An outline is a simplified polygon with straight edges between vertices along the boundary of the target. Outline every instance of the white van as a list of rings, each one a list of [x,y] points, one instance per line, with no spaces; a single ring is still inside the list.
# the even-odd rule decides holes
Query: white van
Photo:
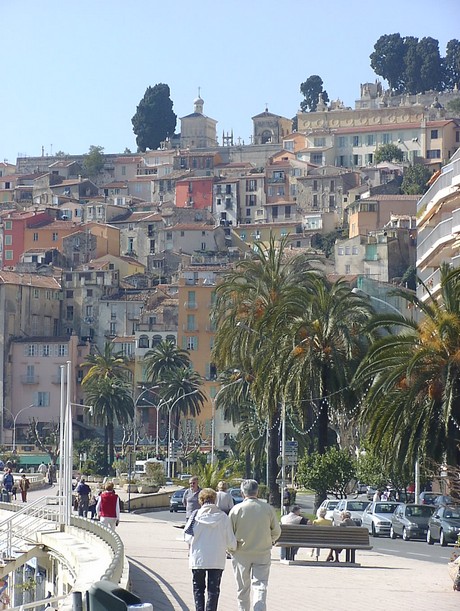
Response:
[[[158,463],[164,465],[164,461],[156,459],[157,458],[150,458],[146,460],[139,460],[135,462],[135,466],[134,470],[135,474],[140,476],[144,474],[146,474],[146,467],[147,463]]]

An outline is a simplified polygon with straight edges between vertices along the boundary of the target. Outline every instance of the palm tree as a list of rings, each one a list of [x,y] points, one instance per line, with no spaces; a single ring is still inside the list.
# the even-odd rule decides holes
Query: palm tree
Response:
[[[320,454],[324,453],[330,444],[329,437],[331,418],[335,412],[341,412],[355,405],[357,401],[356,395],[350,391],[350,384],[357,367],[364,355],[367,347],[363,331],[372,313],[372,309],[368,302],[359,295],[352,292],[350,285],[344,279],[332,283],[325,277],[316,276],[310,280],[309,291],[309,299],[299,304],[299,313],[294,316],[280,341],[285,356],[279,369],[279,376],[285,387],[285,395],[291,400],[291,409],[303,415],[304,421],[307,416],[302,404],[313,407],[314,417],[317,423],[317,449]]]
[[[202,406],[206,399],[205,394],[199,389],[203,384],[203,380],[197,372],[188,367],[179,368],[173,369],[163,376],[160,383],[160,391],[161,399],[165,404],[174,405],[174,413],[171,421],[173,430],[178,430],[181,416],[194,418],[200,414]]]
[[[190,357],[188,351],[180,349],[172,341],[164,340],[147,352],[144,357],[145,373],[148,379],[153,383],[161,381],[163,377],[173,370],[186,368],[190,366]]]
[[[130,373],[126,359],[121,352],[114,352],[113,344],[107,342],[104,347],[104,351],[88,355],[82,366],[89,368],[82,381],[86,396],[86,401],[93,406],[93,415],[95,423],[105,427],[105,441],[107,452],[106,457],[106,471],[113,462],[114,458],[114,423],[128,424],[134,415],[134,406],[131,386],[128,381]]]
[[[384,314],[375,317],[370,326],[371,330],[386,330],[387,334],[376,338],[356,375],[356,383],[362,385],[372,383],[366,399],[363,417],[369,428],[370,441],[390,460],[409,461],[414,462],[419,456],[450,464],[457,464],[459,459],[460,427],[460,270],[443,263],[441,267],[441,290],[438,300],[430,295],[426,303],[406,292],[394,291],[406,299],[413,308],[418,308],[423,316],[419,322],[400,315]],[[396,335],[388,332],[395,329],[400,330]]]
[[[297,304],[306,294],[304,288],[313,272],[305,255],[288,258],[286,250],[287,238],[282,239],[278,246],[272,234],[267,245],[257,242],[254,258],[240,262],[235,269],[226,276],[216,290],[217,297],[214,314],[217,329],[213,354],[214,360],[221,370],[233,368],[237,363],[243,373],[252,372],[251,394],[260,418],[266,421],[271,430],[279,420],[283,392],[274,373],[276,364],[281,357],[279,342],[275,339],[291,318]],[[279,503],[279,490],[276,482],[277,464],[276,460],[279,453],[278,437],[271,435],[269,442],[269,486],[271,501]]]

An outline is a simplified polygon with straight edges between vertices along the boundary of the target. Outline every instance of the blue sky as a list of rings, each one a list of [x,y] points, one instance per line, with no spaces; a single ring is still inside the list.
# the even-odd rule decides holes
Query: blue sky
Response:
[[[0,158],[14,162],[18,154],[40,155],[43,145],[45,154],[52,155],[61,150],[70,154],[83,154],[93,145],[103,146],[106,153],[123,152],[126,147],[135,152],[136,148],[131,119],[147,87],[163,82],[170,86],[174,112],[180,117],[193,112],[193,101],[200,87],[205,104],[203,112],[217,121],[218,137],[230,130],[247,143],[252,132],[251,117],[263,111],[267,102],[270,111],[288,117],[295,116],[302,98],[298,87],[312,74],[320,75],[331,100],[339,98],[350,107],[359,96],[360,83],[376,80],[368,59],[380,35],[398,32],[403,36],[432,37],[439,40],[441,56],[445,54],[446,43],[453,38],[460,39],[460,0],[388,0],[378,3],[350,0],[315,2],[308,0],[178,0],[167,2],[156,0],[41,0],[0,0],[3,75],[0,102]]]

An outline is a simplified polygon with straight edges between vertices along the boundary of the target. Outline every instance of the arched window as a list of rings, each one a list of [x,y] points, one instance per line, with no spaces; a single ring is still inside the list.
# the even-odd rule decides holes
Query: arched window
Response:
[[[149,348],[149,340],[147,335],[143,335],[139,337],[138,347],[141,348]]]
[[[166,341],[170,342],[175,345],[176,343],[176,339],[174,335],[167,335],[166,337]]]
[[[162,337],[159,335],[154,335],[152,338],[152,348],[159,345],[162,341]]]

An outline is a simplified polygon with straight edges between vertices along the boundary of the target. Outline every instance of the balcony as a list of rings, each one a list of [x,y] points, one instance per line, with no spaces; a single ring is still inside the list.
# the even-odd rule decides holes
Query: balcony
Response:
[[[196,310],[197,308],[198,307],[196,302],[185,302],[184,305],[185,308],[191,310]]]
[[[39,384],[39,376],[37,375],[29,375],[25,374],[27,375],[21,375],[20,378],[22,384],[32,385],[36,385]]]

